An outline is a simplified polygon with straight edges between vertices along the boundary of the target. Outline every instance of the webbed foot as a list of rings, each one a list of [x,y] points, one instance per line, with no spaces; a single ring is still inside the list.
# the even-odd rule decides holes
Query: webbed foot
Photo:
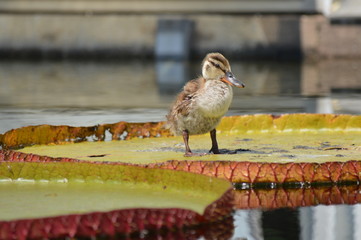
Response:
[[[201,156],[204,156],[208,154],[206,153],[200,153],[186,152],[184,155],[184,157],[188,157],[199,156],[197,157]]]
[[[209,151],[209,153],[217,154],[221,154],[221,153],[218,148],[211,148]]]

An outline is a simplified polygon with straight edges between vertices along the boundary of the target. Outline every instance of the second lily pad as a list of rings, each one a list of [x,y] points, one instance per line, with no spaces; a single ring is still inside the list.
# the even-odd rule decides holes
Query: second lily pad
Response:
[[[165,227],[170,228],[195,226],[200,223],[216,221],[232,212],[232,197],[231,186],[227,181],[185,172],[156,169],[147,169],[134,166],[103,164],[60,162],[37,163],[25,162],[8,162],[0,161],[0,231],[3,239],[11,239],[14,234],[27,234],[20,239],[30,238],[35,239],[68,236],[91,236],[101,234],[111,235],[117,233],[128,234],[132,232],[147,230],[158,230]]]

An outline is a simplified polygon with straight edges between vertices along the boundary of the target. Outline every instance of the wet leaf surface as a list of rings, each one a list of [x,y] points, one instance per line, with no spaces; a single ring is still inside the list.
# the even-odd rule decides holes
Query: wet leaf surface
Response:
[[[361,160],[361,133],[348,133],[329,131],[328,132],[314,133],[249,133],[241,135],[227,132],[221,132],[218,136],[221,154],[217,155],[212,154],[200,157],[183,157],[184,148],[181,137],[148,138],[144,139],[135,138],[127,141],[93,142],[87,142],[72,144],[46,145],[39,145],[25,148],[18,151],[26,153],[30,153],[55,157],[63,157],[72,158],[89,161],[104,161],[130,163],[141,164],[157,163],[175,159],[179,160],[228,161],[274,162],[278,163],[297,162],[314,162],[318,163],[332,161],[340,161]],[[191,136],[191,145],[194,152],[208,152],[210,145],[210,139],[208,134],[199,136]],[[244,141],[245,138],[249,140]]]
[[[26,238],[38,238],[66,236],[91,236],[101,234],[107,234],[112,235],[117,233],[127,234],[147,230],[157,231],[163,228],[169,229],[198,226],[199,224],[217,221],[229,215],[233,208],[233,195],[229,182],[222,180],[185,172],[156,169],[148,169],[132,166],[71,162],[8,162],[0,161],[0,228],[1,236],[8,239],[15,234],[24,233]]]

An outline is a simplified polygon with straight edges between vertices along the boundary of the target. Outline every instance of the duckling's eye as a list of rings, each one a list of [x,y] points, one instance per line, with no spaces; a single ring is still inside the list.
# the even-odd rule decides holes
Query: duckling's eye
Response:
[[[217,68],[220,68],[220,65],[219,64],[215,64],[216,69]]]

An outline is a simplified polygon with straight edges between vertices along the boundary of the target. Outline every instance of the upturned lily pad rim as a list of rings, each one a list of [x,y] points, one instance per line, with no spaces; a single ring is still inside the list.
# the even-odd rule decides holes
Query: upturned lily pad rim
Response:
[[[45,125],[29,126],[10,130],[3,134],[0,134],[0,146],[4,149],[18,149],[28,145],[68,142],[97,141],[116,140],[128,140],[132,138],[164,137],[171,136],[170,132],[165,127],[165,122],[132,123],[121,121],[121,122],[110,124],[103,124],[86,127],[75,127],[63,125],[56,126],[52,125]],[[287,114],[277,115],[265,114],[245,115],[224,117],[216,131],[223,132],[251,133],[256,132],[260,133],[283,132],[287,133],[298,132],[312,132],[333,130],[333,131],[356,132],[361,132],[361,116],[355,115],[319,114],[298,113],[294,114]]]
[[[233,209],[233,194],[231,186],[227,181],[185,172],[177,172],[159,169],[146,169],[136,166],[132,166],[79,162],[31,162],[5,161],[0,160],[0,179],[8,181],[12,179],[45,180],[57,181],[66,179],[70,181],[78,180],[87,181],[123,181],[144,183],[149,181],[152,186],[165,184],[171,188],[183,190],[190,189],[198,189],[197,191],[211,192],[215,196],[214,201],[204,208],[203,215],[191,210],[178,208],[131,208],[115,210],[108,212],[96,212],[20,220],[0,221],[0,236],[7,239],[13,237],[22,239],[29,238],[50,238],[84,236],[95,236],[102,234],[112,236],[117,233],[128,234],[145,230],[152,230],[157,231],[163,228],[171,229],[173,228],[194,227],[204,224],[217,221],[229,215]]]
[[[179,171],[191,172],[208,176],[226,179],[231,182],[237,184],[245,184],[243,188],[264,187],[268,187],[275,184],[279,186],[289,185],[290,186],[304,186],[304,184],[322,185],[329,184],[344,184],[359,184],[361,181],[361,161],[336,162],[316,163],[267,163],[223,161],[182,161],[172,160],[167,162],[144,165],[137,165],[114,162],[91,162],[95,164],[120,165],[130,165],[137,166],[149,169],[156,168],[167,169]],[[64,158],[54,158],[32,154],[28,154],[10,150],[0,150],[0,161],[41,162],[84,162],[76,159]]]

